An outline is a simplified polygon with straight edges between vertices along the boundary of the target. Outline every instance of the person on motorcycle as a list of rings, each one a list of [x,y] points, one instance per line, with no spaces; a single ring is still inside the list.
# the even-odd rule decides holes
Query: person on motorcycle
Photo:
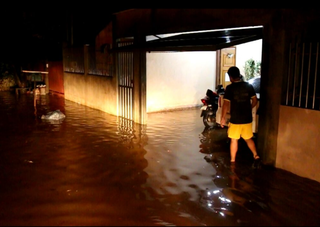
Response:
[[[233,66],[228,69],[228,73],[231,83],[226,87],[224,96],[224,100],[222,108],[221,123],[221,127],[223,128],[226,121],[226,115],[228,110],[230,109],[230,116],[229,125],[227,133],[229,138],[231,139],[230,144],[230,149],[231,163],[235,162],[238,149],[238,140],[242,137],[251,151],[253,155],[254,159],[254,165],[261,159],[257,153],[255,143],[253,139],[252,122],[253,121],[252,114],[252,109],[256,106],[258,101],[256,94],[252,85],[246,82],[241,79],[240,70],[235,66]]]

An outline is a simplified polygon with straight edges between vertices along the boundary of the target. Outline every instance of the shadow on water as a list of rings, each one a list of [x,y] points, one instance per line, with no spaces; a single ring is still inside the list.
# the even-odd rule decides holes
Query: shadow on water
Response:
[[[64,225],[169,226],[264,226],[268,225],[301,226],[318,225],[320,221],[320,183],[303,178],[279,169],[264,168],[256,170],[251,168],[252,158],[245,146],[241,145],[238,154],[236,166],[229,166],[229,145],[225,129],[218,128],[211,130],[204,129],[199,108],[148,114],[148,125],[142,125],[66,100],[61,96],[50,95],[34,96],[32,94],[16,95],[10,92],[0,92],[0,224],[4,226],[11,225]],[[42,120],[41,116],[55,110],[60,110],[66,117],[60,120]]]

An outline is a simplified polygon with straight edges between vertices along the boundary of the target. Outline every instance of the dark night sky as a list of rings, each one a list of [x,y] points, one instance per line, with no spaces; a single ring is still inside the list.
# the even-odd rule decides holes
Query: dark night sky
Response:
[[[36,53],[39,55],[53,56],[53,58],[60,57],[60,51],[62,42],[66,40],[66,21],[69,16],[73,15],[75,27],[81,28],[81,40],[77,42],[88,43],[93,42],[95,37],[109,22],[113,13],[128,9],[128,7],[120,6],[106,7],[94,2],[90,4],[82,5],[78,2],[74,3],[61,3],[57,4],[53,2],[50,6],[48,2],[44,3],[40,2],[36,4],[15,5],[10,4],[1,10],[0,17],[0,27],[1,31],[0,36],[0,60],[4,61],[8,61],[20,59],[31,58]]]

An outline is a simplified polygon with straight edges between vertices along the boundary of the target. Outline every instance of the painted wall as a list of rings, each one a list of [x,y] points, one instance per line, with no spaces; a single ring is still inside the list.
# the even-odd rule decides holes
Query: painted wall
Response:
[[[50,83],[46,84],[48,89],[50,90],[50,92],[62,94],[64,94],[64,84],[63,79],[64,81],[63,74],[63,62],[61,61],[52,61],[48,63],[49,69],[48,67],[49,76],[48,78],[49,82]]]
[[[279,168],[284,169],[300,176],[308,178],[320,182],[320,169],[319,162],[320,164],[319,148],[320,128],[318,122],[320,122],[320,118],[319,111],[305,109],[285,106],[281,106],[279,120],[277,153],[276,162],[276,167]]]
[[[200,98],[204,97],[207,89],[213,90],[216,86],[215,82],[216,72],[216,51],[209,52],[203,51],[205,52],[155,52],[147,53],[147,112],[151,112],[188,107],[201,106]],[[244,44],[236,45],[236,65],[240,70],[240,71],[244,76],[244,70],[245,61],[251,58],[255,60],[261,61],[262,45],[262,39],[250,42]]]
[[[115,77],[107,77],[87,75],[83,74],[68,73],[64,72],[65,99],[84,105],[109,113],[113,115],[117,115],[117,90],[116,81]]]
[[[201,105],[200,99],[205,96],[206,90],[208,89],[215,90],[216,51],[212,52],[155,52],[147,53],[147,112],[153,112],[179,108],[192,107]]]

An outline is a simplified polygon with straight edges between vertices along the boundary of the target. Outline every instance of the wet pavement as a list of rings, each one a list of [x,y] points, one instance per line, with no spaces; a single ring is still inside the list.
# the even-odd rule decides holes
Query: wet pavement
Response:
[[[17,95],[13,92],[0,92],[0,226],[35,226],[40,225],[53,226],[109,226],[285,226],[318,226],[320,222],[320,183],[301,177],[280,169],[264,167],[255,170],[251,166],[253,160],[245,144],[241,143],[235,166],[230,166],[226,129],[205,130],[198,109],[148,114],[148,124],[143,126],[67,100],[60,96],[52,95],[40,95],[35,100],[32,94]],[[59,110],[66,115],[65,119],[56,121],[41,119],[42,115],[55,110]]]

